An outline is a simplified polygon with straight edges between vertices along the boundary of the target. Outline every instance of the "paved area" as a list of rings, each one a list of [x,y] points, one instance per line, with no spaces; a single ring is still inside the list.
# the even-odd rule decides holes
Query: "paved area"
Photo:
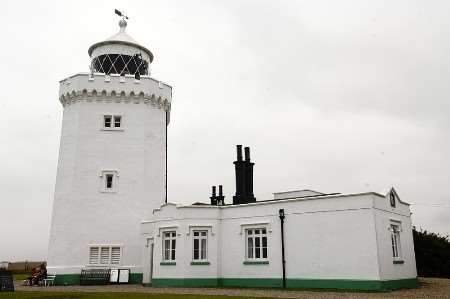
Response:
[[[417,289],[412,289],[400,290],[389,292],[373,293],[351,292],[310,291],[294,290],[262,289],[244,289],[222,288],[160,288],[144,287],[140,285],[118,285],[96,286],[66,286],[44,287],[32,287],[20,286],[17,281],[16,291],[57,292],[121,292],[144,293],[188,294],[215,295],[238,296],[260,297],[273,298],[324,298],[328,299],[333,298],[438,298],[442,299],[446,298],[450,298],[450,279],[421,278],[421,287]]]

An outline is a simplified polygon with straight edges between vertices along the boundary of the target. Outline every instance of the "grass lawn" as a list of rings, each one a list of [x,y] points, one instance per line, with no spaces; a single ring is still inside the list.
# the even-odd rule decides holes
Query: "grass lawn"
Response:
[[[13,280],[18,281],[22,281],[26,279],[28,277],[32,275],[29,273],[25,273],[27,274],[13,274]]]
[[[122,293],[89,293],[85,292],[81,293],[69,292],[0,292],[0,298],[27,298],[34,299],[32,298],[49,299],[117,299],[143,299],[147,298],[152,299],[196,299],[194,298],[203,299],[231,299],[229,298],[237,299],[242,298],[249,299],[253,299],[250,297],[239,297],[217,296],[189,295],[182,294],[178,295],[174,294],[156,294]]]

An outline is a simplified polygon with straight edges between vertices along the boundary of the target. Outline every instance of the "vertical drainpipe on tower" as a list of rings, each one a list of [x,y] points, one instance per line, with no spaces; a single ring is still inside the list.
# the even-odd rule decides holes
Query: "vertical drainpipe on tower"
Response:
[[[167,151],[168,146],[167,145],[168,139],[167,135],[168,129],[168,110],[167,108],[165,115],[166,126],[165,129],[165,202],[167,205],[167,184],[168,180],[167,175],[168,171],[167,168],[168,164]]]
[[[283,279],[282,284],[283,282],[283,288],[286,288],[286,271],[285,266],[286,268],[285,254],[284,235],[284,224],[285,214],[284,209],[279,209],[279,216],[281,223],[281,236],[282,256],[282,271]]]

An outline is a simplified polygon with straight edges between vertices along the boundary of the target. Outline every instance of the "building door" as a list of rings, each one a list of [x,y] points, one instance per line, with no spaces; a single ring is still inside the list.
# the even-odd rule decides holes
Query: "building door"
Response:
[[[151,242],[150,247],[150,262],[149,277],[149,281],[150,285],[152,283],[153,271],[153,258],[154,244],[155,243]]]
[[[153,261],[154,247],[154,243],[153,238],[148,238],[146,242],[145,248],[144,252],[145,252],[144,260],[143,279],[143,284],[150,284],[152,283],[153,271]]]

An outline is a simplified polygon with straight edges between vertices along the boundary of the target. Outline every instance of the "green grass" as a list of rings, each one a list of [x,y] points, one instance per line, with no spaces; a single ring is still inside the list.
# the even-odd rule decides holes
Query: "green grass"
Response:
[[[22,274],[13,274],[13,280],[16,281],[22,281],[26,279],[28,277],[32,275],[29,273],[25,273],[27,274],[20,273]]]
[[[0,298],[36,299],[34,298],[41,299],[117,299],[147,299],[145,298],[154,299],[222,299],[231,299],[229,298],[238,299],[253,299],[250,297],[240,297],[218,296],[191,295],[179,294],[153,294],[131,293],[98,293],[76,292],[0,292]]]

